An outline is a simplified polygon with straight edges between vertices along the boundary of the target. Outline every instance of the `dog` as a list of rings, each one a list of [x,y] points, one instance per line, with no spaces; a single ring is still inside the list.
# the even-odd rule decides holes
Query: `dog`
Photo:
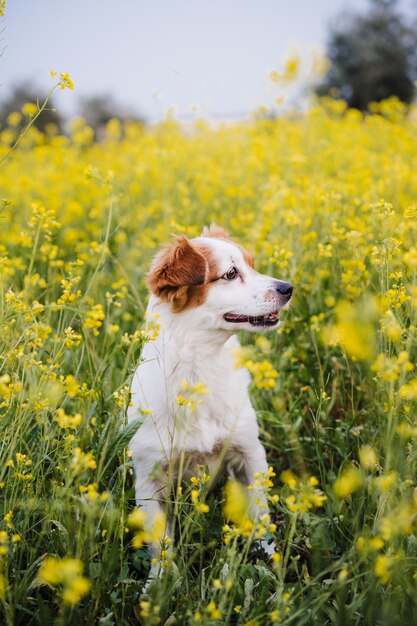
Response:
[[[147,311],[147,316],[157,315],[161,329],[157,338],[144,345],[141,361],[133,377],[131,389],[132,401],[128,413],[129,422],[142,416],[143,422],[130,443],[130,450],[134,468],[136,504],[145,512],[150,526],[162,510],[172,488],[171,481],[189,480],[199,466],[206,466],[214,479],[229,470],[245,485],[251,485],[255,473],[268,472],[265,449],[260,441],[256,416],[248,394],[250,375],[244,368],[236,369],[233,351],[239,344],[235,334],[239,331],[264,332],[278,328],[281,309],[289,304],[293,290],[292,284],[258,273],[254,268],[253,257],[223,229],[213,224],[192,240],[178,235],[174,242],[157,253],[147,277],[147,283],[151,294]],[[177,403],[184,384],[193,386],[203,382],[209,391],[193,411],[187,411]],[[251,513],[256,516],[267,511],[266,497],[260,493]],[[148,581],[160,575],[160,569],[154,558]],[[264,541],[262,546],[270,556],[275,549]],[[159,547],[151,546],[152,556],[158,556]],[[169,523],[165,534],[170,534]]]

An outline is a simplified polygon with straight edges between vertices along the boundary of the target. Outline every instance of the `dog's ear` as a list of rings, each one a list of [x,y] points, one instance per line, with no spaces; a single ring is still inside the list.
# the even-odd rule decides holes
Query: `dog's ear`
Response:
[[[208,262],[204,255],[196,249],[186,237],[182,235],[176,237],[175,243],[166,247],[157,254],[153,262],[150,270],[147,276],[147,283],[150,290],[153,294],[172,302],[181,288],[204,284],[208,277],[209,269]]]
[[[209,227],[205,226],[202,231],[201,236],[206,237],[210,237],[226,239],[231,240],[229,233],[224,229],[213,222]]]

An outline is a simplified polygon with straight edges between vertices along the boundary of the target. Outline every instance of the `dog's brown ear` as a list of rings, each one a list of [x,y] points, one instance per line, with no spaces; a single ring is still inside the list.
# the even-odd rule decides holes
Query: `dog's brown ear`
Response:
[[[204,255],[196,249],[186,237],[182,235],[176,237],[175,243],[161,250],[156,256],[147,277],[147,283],[151,292],[156,295],[169,301],[173,301],[180,288],[204,284],[208,276],[209,270],[208,263]]]
[[[212,222],[209,227],[205,226],[202,231],[201,236],[206,237],[210,237],[226,239],[230,239],[229,233],[223,228]]]

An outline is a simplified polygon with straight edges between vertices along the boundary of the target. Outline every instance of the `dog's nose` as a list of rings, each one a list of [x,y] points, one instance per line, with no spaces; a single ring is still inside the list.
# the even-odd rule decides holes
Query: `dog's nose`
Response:
[[[293,291],[293,287],[290,283],[282,281],[276,281],[276,290],[281,294],[287,298],[288,301],[291,297]]]

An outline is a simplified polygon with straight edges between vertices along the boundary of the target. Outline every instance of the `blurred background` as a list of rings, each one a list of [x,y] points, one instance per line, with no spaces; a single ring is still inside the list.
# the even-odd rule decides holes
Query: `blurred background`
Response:
[[[169,115],[185,122],[201,117],[217,122],[245,119],[255,111],[274,116],[289,108],[308,108],[313,93],[344,99],[350,105],[366,112],[370,103],[394,95],[407,103],[413,101],[417,76],[417,0],[296,0],[290,3],[283,0],[125,0],[117,3],[107,0],[74,0],[70,3],[54,0],[9,0],[1,22],[0,47],[0,124],[4,124],[11,111],[20,110],[25,103],[44,99],[51,84],[50,70],[69,73],[75,85],[75,91],[53,94],[53,111],[45,112],[36,123],[40,126],[53,122],[63,131],[68,118],[81,114],[98,133],[110,118],[141,120],[150,124]]]

